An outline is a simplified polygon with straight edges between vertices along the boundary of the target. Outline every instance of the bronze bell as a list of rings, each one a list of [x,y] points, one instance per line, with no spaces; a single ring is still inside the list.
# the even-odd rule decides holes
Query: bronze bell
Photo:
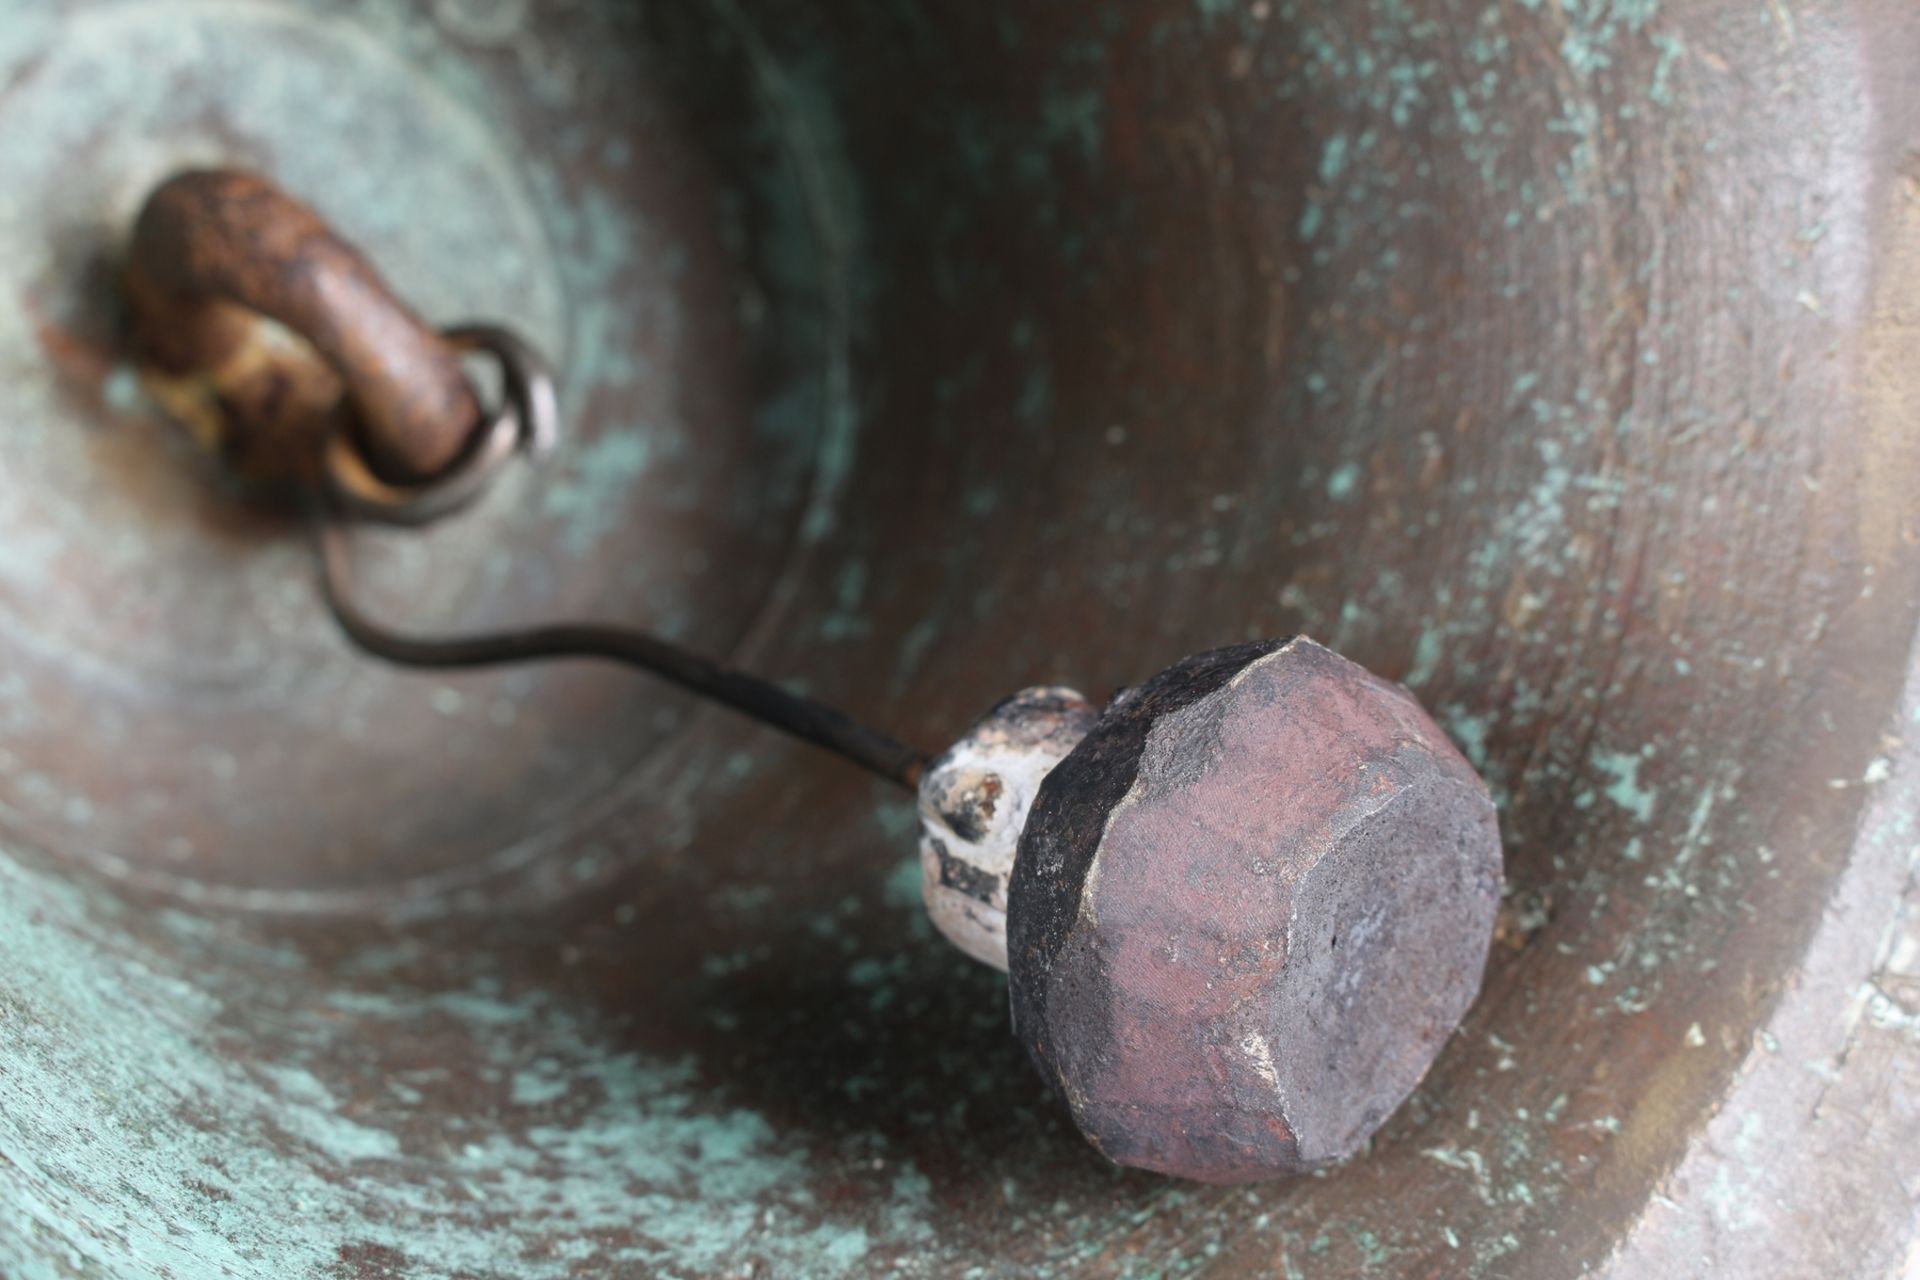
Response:
[[[14,422],[0,487],[0,1276],[281,1276],[1886,1274],[1908,1251],[1912,659],[1920,597],[1907,262],[1920,218],[1910,147],[1919,24],[1895,6],[1204,2],[1175,7],[434,3],[0,1],[0,344]],[[921,763],[808,711],[828,707],[940,747],[1015,689],[1053,686],[1062,723],[999,884],[945,838],[980,814],[977,776],[913,800],[682,691],[592,662],[424,673],[368,659],[328,616],[301,507],[316,456],[356,464],[362,512],[475,458],[390,453],[339,353],[293,311],[204,360],[170,360],[129,259],[142,205],[178,173],[264,173],[358,249],[426,327],[488,321],[434,362],[450,416],[531,445],[538,388],[502,331],[553,362],[564,430],[542,467],[505,466],[418,529],[352,524],[355,617],[454,635],[588,617],[715,660],[680,683],[759,672],[792,729],[916,785]],[[1275,772],[1361,784],[1395,824],[1345,880],[1337,851],[1269,861],[1249,821],[1306,793]],[[1434,929],[1454,967],[1337,965],[1352,931],[1382,899]],[[1332,689],[1392,741],[1377,751],[1276,748]],[[1217,1179],[1337,1162],[1315,1176],[1220,1191],[1113,1169],[1074,1130],[1120,1161]],[[1459,879],[1388,884],[1392,848],[1460,848]],[[1014,989],[939,941],[954,929],[990,953],[997,909],[1013,942]],[[1171,1015],[1226,974],[1251,984],[1176,1042]],[[1115,1000],[1101,947],[1133,957]],[[1331,1000],[1349,972],[1380,1000]]]

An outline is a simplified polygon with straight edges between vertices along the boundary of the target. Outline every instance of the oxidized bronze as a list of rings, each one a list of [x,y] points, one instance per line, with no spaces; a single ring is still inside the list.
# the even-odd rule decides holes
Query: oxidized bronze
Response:
[[[571,1277],[732,1276],[1817,1276],[1897,1273],[1911,1247],[1920,938],[1912,884],[1920,531],[1914,504],[1920,27],[1907,5],[1825,0],[1607,4],[1406,2],[545,4],[0,1],[0,369],[9,393],[0,539],[0,1271],[12,1276]],[[935,744],[1015,687],[1068,678],[1096,697],[1223,640],[1305,632],[1414,691],[1494,791],[1510,881],[1481,998],[1367,1157],[1288,1184],[1198,1188],[1101,1161],[1010,1039],[1000,979],[942,944],[921,910],[912,803],[884,785],[626,673],[590,665],[424,677],[370,665],[328,628],[303,527],[215,491],[139,390],[117,287],[137,203],[167,174],[214,165],[274,172],[365,250],[426,321],[508,320],[560,364],[571,430],[534,496],[517,474],[457,523],[366,538],[368,607],[447,630],[586,613],[646,625]]]

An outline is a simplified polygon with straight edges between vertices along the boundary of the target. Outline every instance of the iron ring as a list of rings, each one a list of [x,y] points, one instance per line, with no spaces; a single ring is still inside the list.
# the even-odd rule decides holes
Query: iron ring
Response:
[[[324,451],[322,471],[328,493],[345,512],[389,525],[418,526],[433,522],[468,506],[489,488],[517,452],[544,458],[558,441],[559,415],[556,381],[546,360],[519,336],[497,326],[475,324],[449,328],[443,335],[458,351],[483,353],[493,358],[500,368],[503,394],[499,407],[484,415],[460,455],[443,474],[421,485],[398,485],[381,479],[372,469],[351,431],[343,427],[330,437]]]

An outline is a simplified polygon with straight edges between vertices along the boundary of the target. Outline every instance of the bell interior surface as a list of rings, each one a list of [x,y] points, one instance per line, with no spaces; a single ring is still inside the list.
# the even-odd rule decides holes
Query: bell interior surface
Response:
[[[864,0],[0,1],[0,1273],[14,1279],[262,1276],[333,1280],[697,1276],[1471,1276],[1887,1274],[1909,1248],[1920,927],[1912,923],[1920,474],[1920,24],[1901,4],[1260,0],[1015,4]],[[1210,1188],[1113,1168],[1082,1140],[1010,1035],[1005,979],[942,943],[922,913],[912,797],[646,677],[588,662],[423,676],[357,655],[327,618],[301,514],[241,487],[156,409],[129,343],[117,267],[140,200],[170,173],[208,164],[258,169],[317,207],[434,323],[510,322],[557,362],[567,423],[559,453],[432,530],[355,533],[369,610],[439,630],[584,616],[645,625],[940,748],[1014,688],[1065,681],[1101,699],[1197,649],[1305,632],[1413,692],[1492,786],[1505,838],[1507,892],[1481,995],[1421,1086],[1361,1156],[1318,1177]]]

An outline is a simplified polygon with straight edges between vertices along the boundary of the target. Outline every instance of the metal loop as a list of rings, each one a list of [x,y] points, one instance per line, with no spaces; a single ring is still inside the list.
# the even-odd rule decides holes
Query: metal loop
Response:
[[[481,352],[493,358],[500,368],[503,393],[499,407],[484,416],[459,456],[440,476],[420,485],[397,485],[381,479],[371,467],[348,425],[334,432],[325,446],[322,471],[328,493],[342,510],[364,519],[410,527],[427,524],[460,510],[484,494],[517,452],[541,459],[557,444],[560,423],[556,388],[551,368],[540,354],[511,331],[491,325],[466,325],[445,330],[444,339],[461,352]]]

